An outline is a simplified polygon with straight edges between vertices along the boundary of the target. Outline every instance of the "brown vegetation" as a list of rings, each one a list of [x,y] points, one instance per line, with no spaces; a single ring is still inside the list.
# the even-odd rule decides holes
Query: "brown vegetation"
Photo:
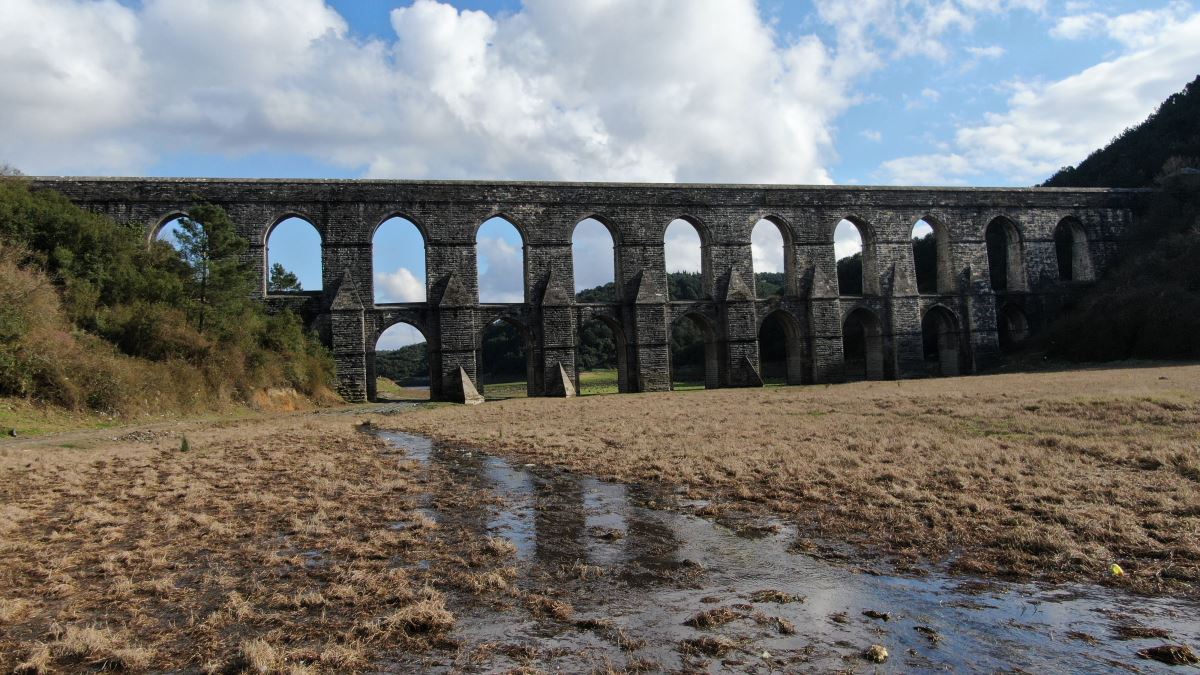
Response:
[[[922,559],[946,559],[958,571],[1028,578],[1089,580],[1151,592],[1197,593],[1200,568],[1200,366],[1118,368],[916,381],[859,383],[851,385],[505,401],[481,406],[422,409],[391,422],[408,431],[625,481],[652,481],[683,487],[689,497],[713,500],[706,513],[749,506],[791,515],[803,533],[797,548],[821,554],[829,542],[850,541],[865,550],[886,552],[907,565]],[[1110,575],[1112,562],[1119,562],[1126,575]]]
[[[0,672],[50,672],[64,669],[191,670],[267,672],[360,670],[392,651],[421,650],[442,641],[456,619],[446,607],[445,580],[468,573],[484,574],[507,561],[511,547],[438,526],[417,509],[417,499],[440,480],[419,464],[379,452],[385,445],[351,429],[350,417],[307,415],[244,423],[193,424],[187,431],[189,450],[182,452],[179,433],[134,432],[84,448],[50,448],[51,438],[0,448]],[[505,584],[494,592],[511,593]]]

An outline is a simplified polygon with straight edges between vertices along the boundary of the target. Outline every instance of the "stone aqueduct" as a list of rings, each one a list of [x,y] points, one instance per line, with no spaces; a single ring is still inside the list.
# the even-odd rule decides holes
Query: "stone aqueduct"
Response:
[[[222,205],[251,245],[247,255],[264,280],[258,292],[271,305],[292,307],[317,328],[335,356],[340,395],[353,402],[374,397],[374,349],[381,332],[397,322],[409,322],[426,336],[431,367],[431,394],[434,399],[463,400],[463,374],[476,383],[480,335],[491,322],[503,319],[518,325],[527,343],[530,395],[565,395],[564,380],[575,373],[579,322],[595,317],[610,325],[618,343],[619,383],[622,392],[662,391],[671,388],[669,337],[673,324],[686,318],[699,322],[705,334],[706,387],[760,386],[759,329],[764,318],[776,312],[786,326],[788,383],[826,383],[844,380],[843,328],[851,323],[864,339],[865,374],[872,379],[912,377],[927,373],[922,325],[935,313],[940,373],[972,373],[1001,359],[1001,345],[1043,325],[1057,310],[1073,282],[1061,279],[1054,236],[1057,229],[1069,228],[1075,280],[1087,280],[1102,271],[1128,239],[1140,193],[1102,189],[927,188],[436,181],[38,178],[34,186],[58,190],[79,205],[122,222],[144,224],[149,236],[199,202]],[[425,240],[427,302],[378,305],[373,302],[372,241],[376,227],[395,215],[415,223]],[[284,295],[266,293],[266,242],[274,225],[291,216],[312,222],[322,238],[323,291]],[[513,223],[524,240],[525,302],[516,304],[479,304],[475,233],[483,222],[498,215]],[[575,302],[571,237],[576,224],[590,216],[606,225],[614,238],[616,302],[597,304]],[[701,236],[703,300],[670,301],[664,259],[664,230],[675,218],[691,221]],[[763,218],[779,226],[785,249],[786,293],[766,300],[756,298],[750,231]],[[855,223],[863,236],[864,285],[861,297],[839,294],[833,243],[834,226],[845,218]],[[934,227],[938,254],[937,293],[918,294],[910,235],[915,222],[923,219]],[[1004,250],[1006,288],[994,290],[985,233],[997,227]]]

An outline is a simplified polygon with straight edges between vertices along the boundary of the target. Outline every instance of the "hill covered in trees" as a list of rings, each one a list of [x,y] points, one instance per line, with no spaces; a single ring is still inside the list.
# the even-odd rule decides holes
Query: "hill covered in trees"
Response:
[[[1044,187],[1110,187],[1133,188],[1154,186],[1165,168],[1168,173],[1190,163],[1194,168],[1200,155],[1200,75],[1180,92],[1171,96],[1143,123],[1125,130],[1105,147],[1097,150],[1077,166],[1063,168],[1044,183]]]
[[[1200,77],[1179,93],[1168,98],[1144,123],[1129,129],[1075,167],[1065,168],[1046,182],[1045,186],[1158,188],[1138,217],[1137,243],[1096,284],[1068,303],[1062,316],[1046,331],[1045,344],[1050,355],[1077,360],[1112,360],[1130,358],[1200,359],[1200,234],[1200,147]]]
[[[233,402],[251,402],[267,388],[290,387],[312,397],[331,398],[332,361],[325,349],[304,329],[299,318],[289,313],[268,316],[263,306],[249,297],[256,275],[239,260],[245,244],[224,212],[215,206],[200,206],[181,225],[179,250],[162,241],[146,243],[143,230],[81,210],[53,191],[31,191],[21,177],[0,178],[0,394],[54,404],[66,408],[116,414],[198,411]]]

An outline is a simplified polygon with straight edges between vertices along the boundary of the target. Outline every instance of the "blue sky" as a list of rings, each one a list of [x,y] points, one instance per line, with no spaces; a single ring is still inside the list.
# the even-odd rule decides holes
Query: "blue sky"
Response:
[[[32,174],[204,176],[453,178],[879,184],[1031,185],[1086,156],[1197,76],[1200,62],[1200,14],[1193,0],[759,0],[553,0],[446,2],[431,0],[6,0],[0,8],[0,159]],[[391,297],[412,297],[424,287],[420,240],[383,227],[377,247],[377,287]],[[485,297],[520,298],[520,241],[509,227],[481,231],[480,260]],[[288,225],[271,242],[272,258],[296,270],[309,289],[319,285],[320,273],[299,231]],[[600,233],[583,226],[576,254],[579,283],[611,277],[611,253]],[[677,227],[670,230],[667,250],[684,265],[698,264]],[[769,227],[756,237],[756,267],[771,268]],[[840,254],[854,249],[848,233],[838,240]]]

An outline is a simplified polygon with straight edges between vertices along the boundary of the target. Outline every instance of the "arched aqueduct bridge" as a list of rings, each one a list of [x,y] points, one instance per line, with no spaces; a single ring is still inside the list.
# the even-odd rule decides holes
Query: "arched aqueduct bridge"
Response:
[[[619,387],[622,392],[662,391],[671,388],[669,337],[676,321],[695,320],[705,334],[706,387],[761,386],[758,328],[769,315],[782,320],[787,338],[787,380],[793,384],[843,382],[849,365],[871,380],[927,375],[928,336],[935,335],[937,371],[943,374],[971,373],[1000,361],[1003,346],[1037,330],[1055,315],[1071,285],[1099,275],[1127,242],[1144,190],[936,188],[462,181],[35,178],[32,186],[57,190],[79,205],[125,223],[144,223],[148,236],[200,202],[221,205],[251,244],[247,256],[264,281],[257,292],[268,304],[294,308],[316,328],[334,354],[340,395],[353,402],[374,398],[374,347],[383,330],[400,321],[416,326],[428,340],[432,399],[462,401],[476,382],[481,333],[492,322],[503,318],[519,326],[526,339],[530,395],[566,395],[575,376],[580,321],[595,317],[610,325],[618,346]],[[374,304],[371,242],[377,226],[395,215],[412,221],[425,239],[426,303]],[[266,288],[266,242],[274,226],[289,216],[306,219],[320,232],[323,291],[271,295]],[[482,223],[499,215],[514,225],[524,241],[524,303],[480,304],[475,234]],[[614,240],[616,302],[579,304],[574,293],[572,232],[587,217],[601,221]],[[664,255],[664,229],[676,218],[692,222],[702,239],[702,300],[670,301]],[[786,289],[782,296],[756,300],[750,230],[763,218],[777,225],[784,243]],[[845,218],[857,225],[863,240],[863,294],[840,294],[833,242],[834,227]],[[910,232],[919,219],[932,225],[937,245],[937,292],[918,293]]]

